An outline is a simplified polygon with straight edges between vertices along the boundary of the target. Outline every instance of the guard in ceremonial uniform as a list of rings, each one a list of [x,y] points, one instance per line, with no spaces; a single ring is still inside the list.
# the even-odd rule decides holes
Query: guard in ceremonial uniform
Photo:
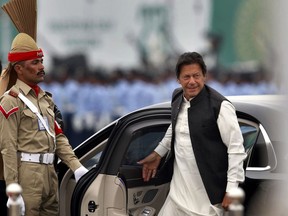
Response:
[[[78,160],[61,128],[55,119],[54,109],[55,105],[51,96],[41,89],[37,84],[43,81],[45,75],[43,63],[43,54],[42,50],[38,48],[35,41],[28,35],[24,33],[19,33],[14,39],[8,56],[9,64],[7,68],[1,76],[0,85],[0,95],[5,91],[0,100],[0,149],[3,160],[4,174],[6,185],[13,183],[19,183],[24,190],[20,199],[22,215],[37,216],[41,215],[54,216],[58,215],[58,181],[53,162],[56,155],[74,172],[76,181],[88,171]],[[9,197],[7,204],[8,208],[11,201]]]

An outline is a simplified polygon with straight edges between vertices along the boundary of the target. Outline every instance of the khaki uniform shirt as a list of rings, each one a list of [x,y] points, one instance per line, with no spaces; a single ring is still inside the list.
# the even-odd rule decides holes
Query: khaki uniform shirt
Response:
[[[56,143],[54,143],[53,137],[49,135],[35,114],[15,95],[6,92],[0,99],[0,146],[1,154],[3,159],[4,177],[7,185],[11,183],[18,182],[18,166],[20,162],[20,152],[33,153],[50,153],[55,152],[62,161],[73,171],[74,171],[81,166],[81,164],[75,155],[65,135],[61,133],[56,136]],[[51,132],[55,133],[54,116],[54,102],[50,96],[40,89],[40,91],[37,97],[33,89],[22,81],[17,80],[16,84],[12,87],[10,92],[20,92],[32,102],[38,109],[38,110],[45,120],[49,127]],[[1,176],[1,169],[0,171],[0,178]]]

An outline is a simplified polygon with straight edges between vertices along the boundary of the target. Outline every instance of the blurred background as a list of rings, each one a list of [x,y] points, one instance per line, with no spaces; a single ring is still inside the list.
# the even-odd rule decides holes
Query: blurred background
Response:
[[[84,0],[80,1],[62,0],[40,0],[38,4],[38,25],[37,44],[44,50],[44,63],[47,75],[45,83],[41,83],[42,88],[52,93],[56,104],[60,109],[63,115],[65,124],[65,133],[74,147],[94,133],[115,119],[129,112],[144,106],[165,101],[169,101],[173,90],[179,86],[176,80],[174,68],[179,55],[187,51],[196,51],[203,55],[208,67],[208,78],[207,83],[224,95],[279,94],[287,94],[287,48],[286,10],[288,3],[284,0],[239,0],[235,1],[227,0],[136,0]],[[1,9],[0,14],[0,58],[4,68],[7,64],[7,56],[12,41],[17,32],[8,16]],[[8,0],[0,0],[1,6]]]

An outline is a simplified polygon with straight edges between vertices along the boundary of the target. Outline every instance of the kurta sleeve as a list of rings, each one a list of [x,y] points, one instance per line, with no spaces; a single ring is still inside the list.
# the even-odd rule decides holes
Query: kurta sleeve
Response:
[[[157,152],[162,158],[171,148],[172,131],[172,125],[171,123],[167,130],[164,137],[163,138],[155,149],[154,151]]]
[[[246,157],[245,150],[243,144],[243,137],[239,125],[234,107],[231,103],[227,101],[222,102],[217,122],[220,131],[221,137],[224,143],[227,147],[228,155],[228,170],[227,175],[228,183],[227,181],[226,193],[232,188],[238,187],[239,183],[244,181],[245,177],[245,174],[243,166],[243,162]]]

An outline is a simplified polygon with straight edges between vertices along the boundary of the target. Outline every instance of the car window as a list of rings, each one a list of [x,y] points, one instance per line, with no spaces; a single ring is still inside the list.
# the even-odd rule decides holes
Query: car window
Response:
[[[164,136],[168,126],[152,126],[150,127],[142,128],[138,130],[133,132],[129,145],[128,149],[124,158],[121,165],[138,165],[137,162],[145,157],[151,153],[156,147]],[[257,139],[259,132],[259,128],[257,123],[243,119],[239,119],[239,125],[243,136],[244,142],[244,146],[247,153],[250,153]]]
[[[269,134],[265,129],[263,125],[259,123],[259,134],[251,152],[248,163],[247,170],[252,171],[256,171],[256,172],[260,171],[264,171],[273,170],[275,169],[277,165],[277,161],[275,152],[275,148],[278,152],[279,149],[277,147],[280,143],[276,141],[271,141]]]
[[[158,125],[151,125],[137,128],[136,130],[132,130],[132,134],[129,134],[130,138],[128,138],[129,142],[128,148],[122,160],[121,166],[122,165],[138,166],[137,162],[144,158],[152,152],[163,138],[167,129],[169,125],[167,124],[165,125],[162,124]],[[244,141],[244,145],[247,155],[246,163],[248,167],[266,167],[268,163],[267,149],[265,143],[264,139],[258,124],[252,121],[244,119],[238,119],[239,124],[243,137]],[[89,169],[96,166],[98,163],[107,140],[106,140],[99,146],[103,146],[103,147],[95,149],[88,154],[84,163],[84,166]]]
[[[167,126],[163,126],[156,125],[158,126],[153,126],[142,128],[133,132],[132,135],[127,152],[122,162],[122,165],[138,165],[137,162],[142,159],[144,158],[152,152],[164,136],[167,129]]]
[[[100,152],[99,152],[87,161],[84,163],[84,166],[89,170],[94,167],[97,166],[97,165],[99,161],[103,151],[102,151]]]
[[[244,142],[243,142],[246,152],[249,152],[252,148],[256,141],[259,131],[259,127],[254,122],[242,120],[237,120],[239,121],[239,125],[241,130]]]
[[[257,138],[259,134],[260,129],[258,124],[252,121],[247,120],[238,118],[238,122],[242,133],[243,139],[243,143],[245,150],[246,154],[247,152],[247,157],[245,161],[244,166],[245,167],[249,166],[250,163],[251,153],[255,145]]]
[[[255,148],[252,153],[250,160],[249,166],[254,167],[266,167],[268,164],[268,159],[267,155],[268,155],[266,146],[264,138],[262,133],[260,133],[258,138],[257,143],[255,146]]]
[[[85,159],[82,160],[83,165],[89,170],[93,168],[94,167],[96,167],[99,162],[100,159],[102,155],[104,149],[107,143],[108,138],[100,143],[95,143],[97,144],[92,143],[97,147],[94,148],[86,154]]]

